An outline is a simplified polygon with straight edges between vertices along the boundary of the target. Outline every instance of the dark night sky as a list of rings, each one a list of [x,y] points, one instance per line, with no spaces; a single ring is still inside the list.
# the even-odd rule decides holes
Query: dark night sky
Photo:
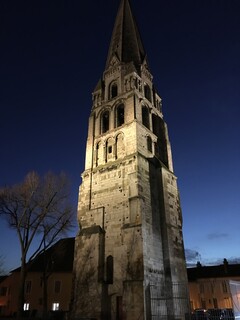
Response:
[[[163,111],[169,129],[175,172],[178,177],[183,213],[185,246],[189,263],[199,260],[204,264],[221,263],[224,257],[232,261],[240,258],[240,172],[239,168],[240,156],[240,107],[240,0],[147,0],[132,0],[132,8],[137,20],[147,54],[156,87],[163,100]],[[91,107],[91,94],[104,69],[108,47],[119,0],[91,1],[69,0],[23,0],[0,0],[0,135],[1,139],[0,176],[0,185],[11,184],[21,181],[28,171],[35,170],[42,175],[50,170],[56,173],[64,170],[72,179],[72,200],[76,208],[81,173],[84,169],[85,146],[88,118]],[[2,220],[0,226],[0,255],[5,256],[5,266],[7,270],[19,265],[19,245],[13,233]]]

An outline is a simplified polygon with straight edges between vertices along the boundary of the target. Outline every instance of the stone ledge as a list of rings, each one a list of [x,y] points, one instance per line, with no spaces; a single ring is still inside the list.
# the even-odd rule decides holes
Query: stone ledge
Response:
[[[93,234],[103,234],[104,232],[102,228],[98,225],[94,226],[93,226],[86,228],[82,229],[79,233],[79,236],[81,236]]]

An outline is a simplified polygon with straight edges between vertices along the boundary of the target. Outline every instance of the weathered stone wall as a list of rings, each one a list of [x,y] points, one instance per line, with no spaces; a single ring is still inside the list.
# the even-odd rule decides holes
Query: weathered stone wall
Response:
[[[109,69],[105,71],[93,95],[93,106],[89,120],[89,126],[86,150],[85,170],[82,175],[82,183],[79,191],[78,218],[80,231],[76,239],[76,247],[74,267],[75,278],[74,309],[73,314],[77,317],[84,316],[99,319],[120,318],[125,320],[150,319],[151,313],[151,303],[150,284],[157,284],[162,292],[168,296],[168,303],[163,302],[161,311],[166,315],[170,314],[175,318],[180,318],[173,296],[177,294],[172,283],[187,282],[182,234],[182,219],[176,179],[173,172],[171,149],[166,126],[161,109],[161,98],[157,95],[152,82],[152,76],[149,71],[145,60],[138,73],[133,63],[120,64],[115,55],[111,61]],[[118,123],[118,106],[122,107],[124,119],[123,123]],[[90,308],[93,300],[94,307]]]

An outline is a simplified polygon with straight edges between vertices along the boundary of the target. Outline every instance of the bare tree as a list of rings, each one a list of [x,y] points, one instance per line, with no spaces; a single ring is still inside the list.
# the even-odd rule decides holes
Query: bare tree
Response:
[[[0,276],[4,274],[5,273],[4,266],[4,258],[1,254],[0,257]]]
[[[36,172],[29,172],[22,183],[14,185],[10,187],[4,187],[0,189],[0,216],[5,218],[10,228],[14,229],[18,236],[21,249],[21,267],[18,306],[18,317],[21,317],[23,311],[24,297],[24,288],[27,270],[27,263],[50,246],[59,239],[59,236],[71,228],[73,219],[73,212],[72,208],[69,204],[69,184],[65,174],[55,175],[52,173],[47,173],[44,177],[40,177]],[[29,250],[37,238],[38,244],[29,258],[28,256]]]

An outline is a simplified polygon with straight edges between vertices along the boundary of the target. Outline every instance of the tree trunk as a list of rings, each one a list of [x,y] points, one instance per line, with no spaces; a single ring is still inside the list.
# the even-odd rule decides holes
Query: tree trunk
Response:
[[[25,256],[22,256],[21,262],[20,279],[18,297],[18,305],[17,318],[18,320],[22,318],[23,316],[23,311],[25,296],[25,288],[26,270],[26,260]]]
[[[46,240],[45,231],[44,234],[44,239],[43,244],[44,242],[43,262],[44,260],[43,267],[43,319],[46,320],[48,317],[48,271],[47,273],[48,266],[48,262],[46,258]]]
[[[48,293],[47,289],[48,281],[48,277],[47,277],[45,268],[44,267],[43,276],[43,318],[44,320],[48,318]]]

